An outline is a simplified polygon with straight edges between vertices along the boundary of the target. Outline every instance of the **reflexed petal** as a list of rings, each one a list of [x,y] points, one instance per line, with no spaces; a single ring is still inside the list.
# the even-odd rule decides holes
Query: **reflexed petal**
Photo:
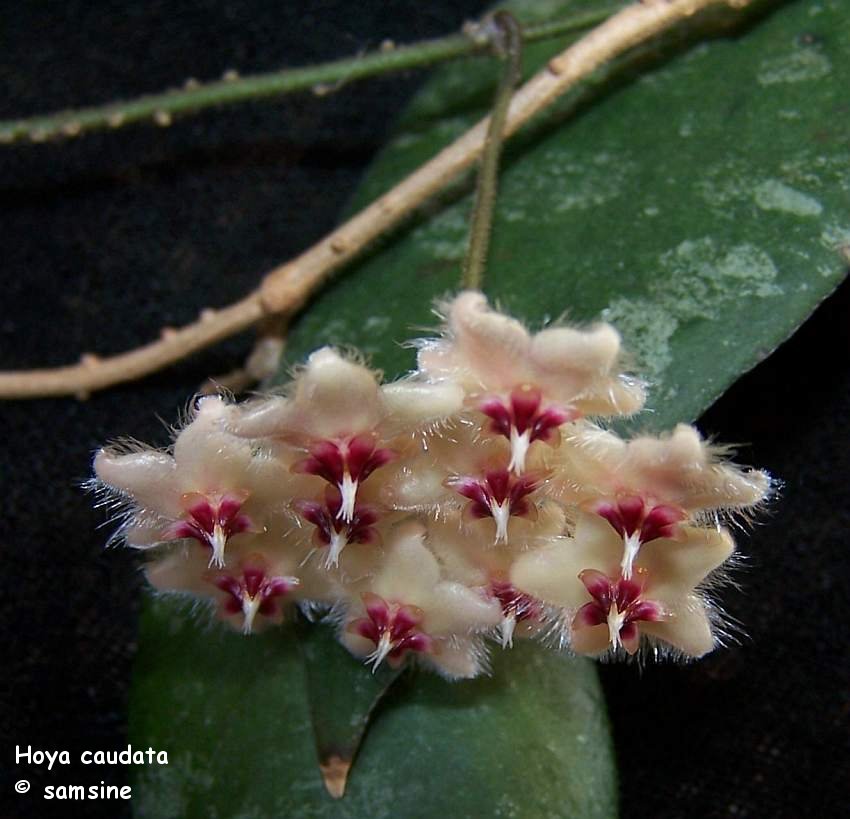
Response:
[[[418,359],[420,370],[433,379],[455,378],[490,389],[509,389],[515,384],[525,380],[530,336],[520,322],[490,309],[483,293],[467,291],[460,294],[448,305],[447,328],[449,340],[426,346],[421,351]]]
[[[412,431],[410,427],[418,427],[442,421],[456,414],[461,410],[465,396],[463,389],[457,384],[449,382],[430,384],[405,380],[382,386],[381,393],[384,405],[389,415],[388,421],[392,435]]]
[[[436,462],[429,458],[422,457],[411,464],[407,463],[389,464],[382,473],[383,481],[380,492],[380,501],[388,507],[400,510],[416,510],[429,508],[441,502],[455,493],[444,485],[445,473]]]
[[[490,575],[496,573],[505,574],[514,557],[510,550],[492,548],[492,531],[480,531],[477,536],[473,528],[463,528],[461,513],[456,511],[428,522],[428,533],[427,542],[437,557],[448,579],[462,583],[469,587],[483,587],[487,585]]]
[[[168,592],[183,592],[208,597],[212,596],[212,589],[208,581],[208,551],[193,543],[188,549],[170,550],[159,555],[145,565],[145,575],[152,586],[159,591]]]
[[[174,459],[182,492],[196,491],[200,492],[225,490],[242,486],[252,458],[252,449],[249,442],[228,432],[225,427],[232,415],[231,408],[218,396],[209,396],[199,400],[194,420],[180,432],[174,444]]]
[[[101,481],[124,495],[131,496],[138,507],[167,517],[175,517],[181,513],[181,494],[177,489],[176,469],[174,459],[169,455],[153,450],[147,450],[122,454],[103,448],[97,454],[94,461],[94,469],[97,476]]]
[[[147,520],[134,520],[131,524],[126,527],[119,530],[123,537],[125,544],[130,547],[144,549],[162,542],[163,524],[159,518]]]
[[[727,560],[734,551],[734,543],[728,531],[684,526],[680,528],[680,538],[676,540],[661,538],[642,545],[636,564],[638,571],[645,568],[647,577],[646,594],[650,598],[665,601],[678,599],[694,589],[715,569]]]
[[[249,438],[262,438],[283,435],[285,430],[289,428],[293,411],[292,401],[278,396],[274,396],[255,400],[239,406],[228,424],[228,428],[236,435]]]
[[[576,628],[574,627],[571,632],[570,643],[572,650],[578,654],[597,655],[607,650],[611,644],[608,625],[604,623],[599,625]]]
[[[695,595],[689,595],[675,605],[669,604],[668,616],[660,622],[643,622],[639,625],[643,633],[652,635],[679,649],[688,655],[695,658],[703,656],[714,648],[715,641],[703,601]]]
[[[447,633],[464,633],[483,630],[494,627],[502,621],[502,610],[497,601],[458,583],[450,582],[441,582],[435,588],[431,597],[431,602],[424,625],[428,632],[435,635]]]
[[[632,414],[641,407],[644,399],[643,389],[638,381],[625,381],[620,378],[618,363],[620,348],[620,336],[611,325],[600,324],[585,330],[563,327],[546,329],[536,334],[532,340],[531,358],[534,369],[549,398],[574,404],[586,414]]]
[[[388,537],[386,547],[386,558],[372,587],[376,594],[388,601],[398,601],[427,608],[427,603],[435,585],[440,581],[440,569],[436,559],[424,543],[424,527],[417,523],[402,524]]]
[[[647,494],[653,494],[659,501],[677,504],[687,509],[733,508],[751,506],[764,499],[770,488],[770,478],[766,473],[754,470],[746,472],[736,466],[719,462],[711,448],[703,441],[696,429],[680,423],[669,436],[660,438],[642,437],[629,442],[626,468],[634,484],[643,486]]]
[[[530,356],[534,366],[543,374],[553,398],[569,402],[586,390],[595,379],[607,375],[616,362],[619,354],[620,342],[618,332],[608,325],[601,325],[587,330],[565,327],[556,327],[542,330],[534,336],[531,345]]]
[[[535,364],[548,374],[558,374],[559,377],[572,378],[579,381],[596,376],[607,374],[616,363],[620,349],[620,337],[616,330],[609,325],[598,325],[586,330],[564,327],[556,327],[542,330],[535,335],[531,346],[530,355]]]
[[[587,416],[607,416],[614,415],[629,416],[638,412],[643,408],[646,398],[646,392],[644,384],[638,379],[623,375],[612,375],[587,392],[573,403]]]
[[[353,436],[372,429],[380,422],[382,413],[379,390],[375,374],[366,367],[345,359],[331,348],[325,347],[311,354],[306,367],[296,379],[296,389],[293,401],[295,408],[292,433],[301,434],[315,439]]]
[[[522,553],[517,559],[510,572],[510,582],[517,588],[547,603],[568,608],[576,608],[588,601],[586,589],[579,579],[579,574],[588,567],[589,553],[570,538],[559,538],[544,547]]]
[[[450,679],[469,679],[475,677],[485,669],[484,663],[486,659],[486,650],[480,639],[456,637],[451,640],[440,640],[435,643],[431,654],[421,655],[424,663],[431,666],[440,674]]]
[[[371,431],[380,421],[383,413],[376,375],[366,367],[344,358],[331,348],[325,346],[311,354],[305,367],[296,377],[294,393],[291,398],[272,398],[254,402],[233,419],[232,428],[235,433],[248,437],[275,437],[313,440],[343,438]]]
[[[622,538],[605,519],[593,513],[579,512],[576,519],[575,541],[577,548],[581,550],[581,555],[579,559],[586,561],[583,568],[593,568],[613,576],[619,573],[617,569],[621,561],[624,547]]]

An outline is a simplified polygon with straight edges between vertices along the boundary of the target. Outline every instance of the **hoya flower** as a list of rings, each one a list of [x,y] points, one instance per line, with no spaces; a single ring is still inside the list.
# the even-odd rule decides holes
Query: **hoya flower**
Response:
[[[488,429],[492,433],[503,436],[511,443],[511,458],[507,469],[520,475],[524,472],[527,453],[532,443],[539,441],[551,444],[555,442],[558,429],[565,423],[579,417],[579,410],[551,405],[542,410],[543,400],[542,391],[527,382],[513,389],[506,400],[499,397],[488,397],[479,403],[478,409],[491,419]]]
[[[572,611],[571,644],[576,653],[595,655],[623,647],[630,655],[636,652],[643,636],[690,657],[699,657],[711,650],[717,641],[712,629],[711,609],[703,591],[712,575],[733,553],[734,543],[726,530],[681,526],[677,539],[657,538],[644,545],[634,563],[632,578],[621,575],[622,539],[604,518],[590,513],[579,513],[574,538],[561,538],[542,548],[521,556],[514,565],[510,580],[545,602]]]
[[[373,577],[354,594],[343,625],[341,640],[352,653],[376,667],[385,660],[396,666],[412,656],[450,678],[475,677],[485,666],[480,634],[497,626],[503,618],[500,605],[477,590],[445,578],[437,560],[426,544],[424,527],[415,522],[398,526],[386,543],[386,556]]]
[[[644,398],[642,384],[621,374],[619,365],[620,339],[613,327],[602,324],[583,330],[563,326],[548,328],[533,335],[517,320],[490,309],[483,294],[467,290],[444,307],[446,319],[443,337],[419,341],[419,370],[433,382],[456,381],[467,391],[468,405],[489,417],[488,432],[505,437],[510,442],[511,456],[508,468],[517,474],[524,472],[527,452],[535,440],[556,446],[559,427],[583,415],[625,415],[635,413],[642,405]]]
[[[440,433],[428,439],[426,446],[409,458],[389,465],[386,470],[386,479],[381,486],[380,499],[387,507],[412,512],[434,512],[447,507],[457,507],[466,502],[453,486],[453,480],[464,475],[485,478],[487,470],[505,468],[509,457],[507,446],[503,440],[481,437],[479,427],[471,423],[455,423],[442,429]]]
[[[623,540],[621,570],[625,580],[631,577],[635,560],[642,545],[659,538],[676,538],[683,523],[700,520],[708,512],[744,511],[763,501],[770,490],[771,483],[768,474],[755,470],[746,471],[721,460],[722,451],[706,444],[695,429],[680,423],[669,436],[659,437],[642,436],[627,442],[612,433],[587,424],[578,424],[553,461],[552,492],[564,501],[576,503],[604,518]]]
[[[546,606],[539,600],[513,584],[510,577],[514,562],[527,550],[509,543],[495,548],[487,535],[465,525],[460,514],[454,513],[428,523],[428,543],[443,567],[448,577],[468,587],[481,589],[484,595],[498,602],[501,608],[502,618],[498,628],[499,641],[503,648],[511,647],[515,634],[525,637],[537,635],[552,620]],[[565,525],[563,512],[554,502],[544,505],[535,527],[536,545],[544,545],[552,538],[561,535]]]
[[[640,642],[639,624],[662,621],[668,614],[659,602],[646,599],[643,586],[634,580],[621,577],[615,580],[595,569],[585,569],[578,576],[592,599],[579,608],[572,623],[573,634],[572,643],[573,649],[579,653],[595,653],[599,648],[599,641],[604,638],[604,648],[610,645],[615,652],[621,645],[631,656],[637,652]],[[606,629],[594,629],[602,625]]]
[[[420,629],[425,613],[416,606],[389,602],[372,593],[366,592],[361,595],[366,616],[351,621],[348,626],[348,632],[362,638],[376,647],[367,655],[366,660],[376,668],[385,658],[391,667],[397,667],[404,662],[409,652],[430,653],[434,647],[434,642],[430,635]]]
[[[300,582],[296,576],[276,574],[261,554],[252,554],[239,562],[235,569],[228,571],[219,571],[210,581],[223,593],[224,597],[220,604],[222,613],[226,616],[241,618],[243,634],[251,634],[255,619],[259,617],[268,623],[279,623],[283,618],[283,600]]]
[[[207,548],[209,566],[224,567],[225,551],[229,542],[264,530],[266,521],[277,503],[276,494],[286,487],[287,474],[270,454],[256,449],[248,442],[227,432],[225,426],[232,410],[219,396],[199,399],[190,423],[178,434],[171,453],[144,448],[121,449],[109,448],[98,451],[94,461],[94,469],[101,486],[113,492],[129,506],[129,518],[122,531],[128,542],[141,547],[174,540],[191,539]]]
[[[164,552],[148,562],[145,571],[148,580],[156,591],[184,596],[191,599],[212,601],[215,605],[219,618],[244,634],[250,634],[282,621],[286,607],[297,599],[296,593],[302,585],[297,556],[272,548],[263,548],[264,543],[251,543],[250,548],[263,550],[251,551],[248,547],[233,545],[226,569],[209,569],[203,551],[196,545]],[[320,592],[316,587],[302,590],[311,596]]]
[[[375,373],[357,362],[344,358],[331,348],[323,348],[311,354],[305,367],[295,378],[289,397],[273,397],[254,402],[234,418],[230,428],[238,435],[253,438],[275,438],[292,445],[299,454],[291,464],[291,471],[323,480],[338,491],[341,501],[335,515],[348,524],[354,520],[359,488],[375,472],[403,455],[413,434],[454,414],[460,407],[463,393],[453,385],[429,385],[403,381],[382,389]]]
[[[539,476],[527,473],[516,477],[505,468],[487,469],[482,476],[457,476],[447,479],[447,485],[471,502],[466,506],[466,513],[473,518],[480,519],[492,518],[495,525],[495,544],[508,542],[508,523],[512,517],[537,518],[537,506],[527,497],[540,487],[543,479]]]
[[[322,498],[316,500],[298,499],[293,502],[294,508],[303,520],[314,527],[313,542],[316,547],[326,552],[324,563],[326,568],[338,567],[342,550],[350,544],[355,543],[373,546],[379,544],[381,539],[377,525],[383,516],[377,507],[356,501],[350,519],[346,520],[340,515],[342,500],[341,492],[334,486],[327,486]]]
[[[480,428],[472,423],[460,423],[428,441],[427,449],[395,467],[391,467],[381,493],[381,500],[386,506],[396,509],[442,516],[455,510],[463,510],[467,523],[487,533],[491,544],[505,543],[510,539],[522,544],[532,537],[541,504],[545,502],[543,489],[548,473],[540,453],[533,454],[529,464],[532,468],[518,476],[508,469],[509,452],[507,441],[480,436]]]

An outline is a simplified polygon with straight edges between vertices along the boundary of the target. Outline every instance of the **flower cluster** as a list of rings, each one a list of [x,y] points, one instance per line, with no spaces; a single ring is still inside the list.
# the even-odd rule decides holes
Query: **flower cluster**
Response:
[[[386,385],[366,366],[327,347],[314,352],[283,394],[235,405],[219,397],[202,397],[168,453],[130,446],[101,449],[94,460],[98,485],[126,506],[120,536],[131,546],[150,550],[145,573],[156,590],[209,600],[224,621],[247,634],[280,622],[295,605],[329,612],[347,649],[374,667],[383,662],[396,666],[414,658],[450,678],[471,678],[486,669],[487,637],[507,649],[516,637],[544,637],[579,654],[623,658],[640,652],[697,658],[715,647],[723,626],[711,595],[735,546],[721,519],[760,504],[771,488],[767,474],[730,465],[689,426],[679,424],[670,435],[623,440],[598,422],[638,412],[644,401],[643,384],[621,372],[619,336],[610,326],[551,327],[532,335],[521,323],[490,308],[481,293],[464,292],[443,307],[445,323],[441,336],[418,341],[418,370],[408,378]]]

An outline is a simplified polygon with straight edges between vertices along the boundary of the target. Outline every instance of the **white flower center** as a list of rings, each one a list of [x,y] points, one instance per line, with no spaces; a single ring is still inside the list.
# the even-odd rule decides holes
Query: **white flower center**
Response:
[[[393,648],[390,631],[391,630],[387,629],[382,633],[379,641],[374,651],[369,654],[366,658],[367,664],[372,664],[372,673],[374,674],[377,669]]]
[[[507,543],[507,529],[511,514],[510,507],[510,500],[507,498],[500,503],[493,499],[489,499],[489,506],[491,514],[496,524],[496,534],[495,543]]]
[[[624,538],[624,553],[621,565],[623,579],[630,580],[633,573],[633,564],[639,552],[642,542],[640,536],[640,531],[638,530],[629,535]]]
[[[358,485],[358,481],[354,480],[346,468],[343,474],[342,483],[338,486],[341,494],[341,505],[336,517],[341,519],[349,524],[353,520]]]
[[[346,535],[342,532],[338,532],[334,531],[331,535],[331,539],[328,550],[325,562],[325,568],[338,567],[339,558],[342,550],[349,544]]]
[[[512,425],[510,433],[511,459],[508,469],[517,475],[521,475],[525,470],[525,463],[528,450],[530,446],[531,429],[526,429],[522,434],[518,433],[516,426]]]
[[[252,630],[253,622],[262,602],[262,595],[259,594],[255,597],[251,597],[247,592],[243,592],[242,597],[242,609],[244,617],[243,628],[242,627],[243,634],[247,635],[251,634]]]
[[[512,612],[505,615],[501,621],[500,628],[501,645],[503,649],[512,647],[512,639],[517,621],[515,614]]]
[[[616,604],[612,602],[611,607],[609,610],[607,620],[609,631],[609,635],[612,645],[615,650],[621,646],[620,633],[627,613],[618,611]]]
[[[227,536],[223,528],[220,523],[215,523],[212,535],[207,538],[212,550],[211,558],[209,562],[208,567],[214,566],[221,569],[225,566],[224,553],[227,540]]]

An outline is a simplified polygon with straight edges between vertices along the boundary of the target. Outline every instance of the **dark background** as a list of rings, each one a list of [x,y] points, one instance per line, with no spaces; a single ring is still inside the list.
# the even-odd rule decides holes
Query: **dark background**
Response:
[[[117,352],[154,337],[162,325],[187,323],[205,306],[224,306],[254,286],[262,272],[302,250],[331,228],[369,161],[423,74],[366,81],[319,100],[310,94],[207,113],[164,130],[142,125],[65,144],[0,148],[0,187],[3,302],[0,306],[0,367],[69,363],[82,351]],[[850,288],[845,284],[785,346],[741,380],[699,423],[722,441],[743,442],[742,460],[766,467],[786,483],[781,501],[740,546],[748,561],[740,589],[725,593],[726,608],[746,627],[742,642],[689,667],[602,668],[620,767],[623,817],[782,817],[844,812],[848,783],[850,511],[848,425],[850,414]],[[91,453],[102,443],[125,433],[158,445],[167,442],[165,427],[205,376],[235,367],[251,346],[247,336],[219,346],[154,378],[85,401],[51,400],[0,406],[3,421],[0,616],[4,662],[0,671],[0,817],[44,816],[43,784],[122,782],[122,770],[63,767],[50,773],[14,765],[14,744],[71,751],[126,747],[126,703],[141,585],[130,552],[104,550],[103,518],[77,486],[88,476]],[[345,56],[390,38],[403,42],[450,32],[484,7],[480,2],[159,2],[0,3],[0,116],[17,116],[163,89],[192,76],[209,80],[229,67],[251,72]],[[130,803],[86,803],[77,815],[117,817]],[[25,775],[34,785],[28,796],[15,796],[11,783]],[[59,814],[75,816],[72,803]]]

